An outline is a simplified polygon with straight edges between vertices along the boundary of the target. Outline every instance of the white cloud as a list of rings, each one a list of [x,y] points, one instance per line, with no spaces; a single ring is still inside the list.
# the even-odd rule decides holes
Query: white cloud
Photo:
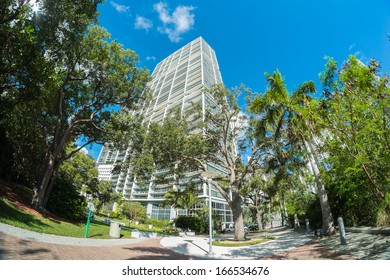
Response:
[[[351,44],[348,49],[350,52],[355,46],[355,44]]]
[[[138,29],[143,29],[147,30],[151,28],[153,25],[152,21],[149,19],[145,18],[141,16],[137,16],[135,22],[135,28]]]
[[[156,57],[154,56],[147,56],[146,59],[148,61],[152,61],[150,60],[155,61],[156,61]]]
[[[113,1],[111,1],[110,4],[114,7],[117,12],[122,13],[130,13],[130,7],[128,6],[122,5],[117,3]]]
[[[190,12],[196,8],[192,6],[177,6],[175,10],[170,14],[166,3],[162,2],[154,4],[154,10],[158,13],[160,21],[164,24],[158,28],[159,32],[169,35],[168,36],[171,42],[179,42],[182,38],[180,36],[192,29],[194,25],[194,14]]]

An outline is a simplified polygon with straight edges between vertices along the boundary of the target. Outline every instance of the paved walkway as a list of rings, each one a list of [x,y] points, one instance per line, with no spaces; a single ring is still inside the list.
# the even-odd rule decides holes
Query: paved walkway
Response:
[[[170,259],[174,260],[185,259],[297,259],[305,260],[316,259],[339,259],[343,260],[350,259],[379,259],[390,260],[390,236],[355,233],[347,233],[347,245],[341,246],[337,236],[326,239],[316,240],[312,236],[290,230],[278,230],[266,234],[276,236],[275,240],[247,247],[225,247],[213,246],[214,255],[208,256],[208,236],[196,236],[130,239],[87,239],[55,236],[33,232],[0,223],[0,259],[26,260],[31,259],[48,260],[52,259],[65,260],[121,260],[130,259],[149,260]]]
[[[38,233],[7,225],[0,223],[0,259],[17,260],[125,260],[130,259],[149,260],[170,259],[174,260],[183,259],[192,259],[192,257],[179,254],[167,249],[160,245],[160,238],[146,239],[148,238],[134,239],[89,239],[66,237]]]
[[[298,233],[291,230],[278,231],[280,232],[268,233],[268,235],[276,236],[276,239],[268,241],[267,242],[255,245],[242,247],[230,247],[212,246],[213,255],[208,255],[209,247],[208,237],[204,236],[169,237],[166,237],[161,240],[162,245],[167,248],[178,253],[194,256],[198,258],[225,259],[253,259],[267,257],[293,249],[303,245],[307,243],[313,239],[312,236]],[[248,236],[250,239],[251,235]]]
[[[355,259],[368,260],[390,260],[390,236],[388,235],[357,233],[347,232],[346,235],[347,244],[341,246],[339,236],[333,236],[329,238],[321,240],[321,243],[329,248],[336,250],[339,252],[352,255]]]

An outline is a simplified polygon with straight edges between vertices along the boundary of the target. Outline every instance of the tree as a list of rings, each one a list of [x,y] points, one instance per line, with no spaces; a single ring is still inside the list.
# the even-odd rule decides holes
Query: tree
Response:
[[[259,229],[262,229],[263,221],[262,217],[264,213],[264,205],[270,202],[268,196],[269,190],[272,184],[269,179],[265,176],[265,171],[261,172],[258,170],[251,174],[248,179],[247,179],[241,192],[241,195],[246,198],[246,201],[250,203],[248,206],[250,211],[253,216],[253,221],[258,224]]]
[[[33,42],[30,66],[21,71],[7,75],[5,79],[8,85],[16,84],[17,86],[8,86],[5,100],[10,102],[7,113],[6,129],[7,137],[11,142],[20,166],[26,165],[32,170],[30,184],[34,186],[33,207],[37,209],[45,208],[61,164],[82,148],[92,143],[109,142],[119,127],[131,132],[130,127],[135,121],[123,116],[147,95],[144,90],[149,77],[147,71],[137,67],[138,57],[133,51],[125,49],[115,41],[109,42],[110,36],[105,30],[93,25],[96,20],[96,7],[99,1],[84,0],[78,1],[64,0],[60,1],[44,1],[40,14],[18,20],[29,22],[28,28],[31,36],[27,38]],[[82,138],[85,143],[69,152],[65,150],[66,145]],[[9,23],[5,31],[13,26]],[[119,106],[121,111],[116,113]]]
[[[136,220],[142,222],[143,222],[147,219],[146,210],[144,206],[141,203],[137,202],[130,201],[126,201],[121,205],[121,209],[120,210],[122,214],[123,215],[128,218],[129,222],[129,227],[131,221]]]
[[[367,66],[353,56],[350,56],[340,69],[335,60],[328,58],[324,71],[320,75],[320,79],[323,85],[323,96],[320,109],[320,124],[327,132],[325,145],[328,155],[327,159],[329,176],[327,180],[334,190],[333,200],[338,212],[344,216],[348,217],[347,221],[351,224],[390,225],[390,187],[389,183],[390,173],[390,116],[389,109],[390,99],[389,78],[379,72],[380,64],[373,59]]]
[[[266,137],[283,138],[282,131],[285,127],[289,143],[295,145],[299,143],[303,146],[312,172],[314,176],[316,187],[320,202],[322,212],[323,230],[324,234],[331,234],[334,232],[333,219],[323,178],[320,172],[320,162],[319,157],[313,143],[317,135],[319,135],[319,126],[315,125],[319,114],[316,115],[317,105],[317,101],[309,96],[317,90],[313,82],[306,82],[299,86],[290,96],[285,86],[283,78],[277,70],[272,76],[266,73],[268,88],[264,95],[257,96],[253,101],[251,105],[251,111],[259,115],[259,126],[261,129],[257,132]],[[261,130],[270,126],[272,130],[266,131]]]
[[[168,205],[173,207],[177,209],[179,208],[187,210],[187,212],[192,208],[199,202],[199,197],[198,199],[199,193],[198,189],[196,186],[193,182],[189,182],[191,183],[184,185],[184,189],[171,189],[166,192],[164,196],[164,205]]]
[[[134,158],[143,160],[133,162],[136,178],[150,176],[154,168],[164,167],[168,168],[177,180],[190,170],[198,170],[206,172],[210,167],[207,163],[213,163],[218,165],[225,171],[220,174],[212,173],[212,185],[218,189],[229,205],[232,210],[235,229],[235,240],[245,240],[243,221],[242,199],[240,192],[247,175],[258,165],[258,160],[265,144],[257,139],[251,126],[253,122],[246,123],[247,118],[242,112],[237,102],[238,95],[242,93],[241,89],[228,90],[222,85],[216,85],[205,91],[213,97],[213,105],[206,107],[204,112],[194,104],[194,109],[184,113],[180,116],[167,117],[162,124],[152,123],[148,128],[142,148],[142,153]],[[244,163],[242,157],[244,153],[250,156],[248,162]],[[194,127],[193,123],[199,123],[198,127]]]
[[[107,203],[114,201],[117,197],[117,193],[115,191],[112,187],[112,185],[110,181],[106,181],[102,180],[104,181],[99,181],[95,188],[91,190],[91,194],[94,199],[96,206],[96,211],[99,212],[104,204]]]
[[[81,152],[76,153],[60,167],[58,176],[54,182],[52,195],[51,195],[46,208],[61,217],[78,221],[82,220],[85,216],[86,202],[85,197],[81,195],[83,189],[87,187],[93,187],[96,183],[98,172],[95,166],[95,162],[92,157]],[[68,151],[72,149],[72,147],[67,147]]]
[[[59,86],[54,86],[55,99],[53,109],[53,133],[48,135],[53,140],[47,143],[44,167],[33,199],[33,205],[37,208],[44,207],[45,201],[50,193],[50,184],[60,164],[83,147],[91,143],[108,141],[111,126],[110,122],[114,122],[118,114],[113,112],[113,106],[121,106],[122,110],[119,114],[124,114],[127,110],[132,109],[142,98],[146,83],[148,79],[147,70],[139,69],[135,66],[138,59],[135,53],[129,50],[125,50],[116,42],[107,43],[108,33],[100,28],[92,25],[80,45],[75,51],[75,56],[69,61],[70,67],[57,73],[55,77]],[[76,139],[81,136],[85,139],[85,143],[68,154],[63,154],[64,146],[68,141]]]

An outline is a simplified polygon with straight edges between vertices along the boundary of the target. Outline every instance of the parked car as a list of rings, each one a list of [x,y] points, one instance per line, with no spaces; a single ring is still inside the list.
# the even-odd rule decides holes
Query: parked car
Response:
[[[235,228],[234,227],[232,224],[231,226],[227,227],[223,230],[223,232],[228,233],[234,233]],[[244,231],[247,232],[248,232],[249,229],[247,225],[244,225]]]

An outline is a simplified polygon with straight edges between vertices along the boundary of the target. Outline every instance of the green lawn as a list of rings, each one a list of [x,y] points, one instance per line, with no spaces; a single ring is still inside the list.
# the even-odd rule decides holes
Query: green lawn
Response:
[[[0,222],[21,228],[37,232],[56,235],[83,238],[85,233],[86,221],[83,223],[75,223],[60,221],[32,214],[21,210],[12,204],[4,197],[0,197]],[[91,220],[88,237],[90,238],[109,239],[109,225],[104,223],[103,220],[108,217],[95,215],[96,220]],[[137,225],[134,223],[130,223],[130,229],[122,229],[121,232],[122,238],[131,238],[131,229],[136,229],[141,231],[154,232],[161,234],[167,234],[164,230],[165,228],[154,227],[150,230],[147,224],[141,224]],[[128,227],[128,219],[110,218],[111,220],[123,223]],[[168,233],[172,235],[176,233]]]
[[[111,218],[113,217],[108,218],[104,216],[95,215],[96,219],[99,220],[103,221],[105,219],[109,219],[117,222],[124,223],[126,227],[131,227],[129,228],[132,229],[136,229],[142,231],[151,232],[155,232],[159,234],[167,234],[167,232],[165,232],[165,228],[155,227],[154,225],[154,227],[150,229],[148,224],[139,224],[131,223],[130,226],[129,225],[129,223],[127,219],[119,218]],[[169,235],[178,235],[178,233],[176,233],[170,232]]]
[[[37,232],[56,235],[83,238],[86,229],[85,223],[73,223],[60,221],[46,218],[22,211],[10,203],[9,203],[7,199],[0,197],[0,222],[22,228]],[[89,238],[97,238],[102,239],[109,238],[109,225],[98,222],[92,221],[89,230]],[[131,238],[131,231],[121,229],[122,238]]]

